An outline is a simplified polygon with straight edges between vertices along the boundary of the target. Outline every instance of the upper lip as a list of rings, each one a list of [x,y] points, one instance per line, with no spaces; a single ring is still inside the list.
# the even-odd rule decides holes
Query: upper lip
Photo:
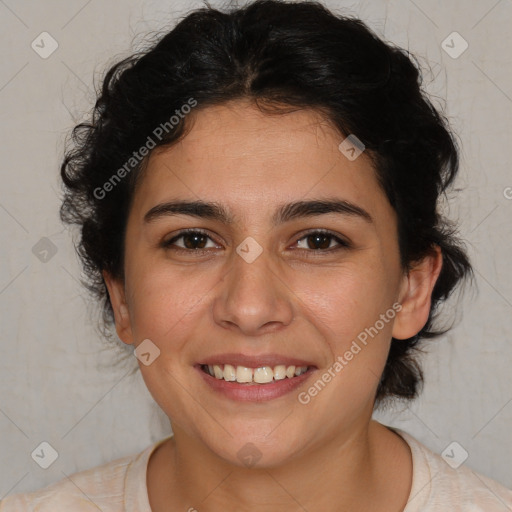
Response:
[[[273,353],[269,354],[253,355],[246,355],[238,353],[225,353],[208,357],[208,358],[201,360],[200,365],[218,365],[229,364],[233,366],[241,366],[251,368],[255,368],[265,366],[273,367],[281,364],[286,366],[311,367],[315,367],[312,363],[301,359]]]

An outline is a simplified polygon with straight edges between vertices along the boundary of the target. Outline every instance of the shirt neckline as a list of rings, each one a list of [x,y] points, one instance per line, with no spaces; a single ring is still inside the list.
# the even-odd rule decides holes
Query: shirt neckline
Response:
[[[172,438],[174,433],[148,447],[137,456],[129,467],[125,478],[124,497],[126,512],[152,512],[150,507],[147,483],[147,470],[150,457],[161,444]],[[427,498],[430,494],[432,476],[424,454],[419,443],[409,434],[398,428],[387,426],[386,427],[400,436],[409,446],[412,456],[412,484],[407,503],[403,512],[414,512],[421,509],[427,502]],[[139,482],[143,478],[143,485]],[[133,489],[138,489],[134,494]]]

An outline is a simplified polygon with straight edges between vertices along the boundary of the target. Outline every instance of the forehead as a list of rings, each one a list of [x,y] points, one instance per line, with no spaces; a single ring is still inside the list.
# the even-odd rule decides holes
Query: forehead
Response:
[[[178,196],[222,203],[244,216],[263,207],[270,209],[271,204],[307,198],[338,195],[367,209],[375,208],[376,200],[387,201],[377,182],[371,160],[364,153],[354,160],[349,160],[337,147],[345,139],[326,117],[314,110],[297,110],[285,113],[273,114],[262,112],[253,104],[246,101],[234,101],[226,104],[198,109],[193,115],[187,134],[177,143],[172,146],[155,150],[151,155],[133,205],[146,210],[155,204]]]
[[[292,155],[310,151],[314,148],[316,152],[332,151],[332,140],[341,140],[341,136],[329,120],[319,112],[311,109],[297,109],[273,112],[262,112],[254,103],[247,100],[236,100],[220,105],[197,109],[191,115],[192,127],[188,135],[177,144],[182,152],[195,160],[223,157],[227,158],[242,159],[248,155],[247,151],[254,150],[267,159],[273,154],[277,158],[284,153],[289,159]]]

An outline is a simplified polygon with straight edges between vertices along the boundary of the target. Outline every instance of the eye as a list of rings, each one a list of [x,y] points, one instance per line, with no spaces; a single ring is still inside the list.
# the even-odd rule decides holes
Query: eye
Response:
[[[317,230],[308,233],[296,242],[299,244],[303,241],[306,241],[306,247],[298,247],[302,250],[305,250],[309,252],[323,252],[349,248],[350,244],[333,233],[326,230]],[[334,241],[339,245],[333,247],[330,245]]]
[[[182,230],[179,234],[168,240],[163,241],[161,245],[163,248],[181,251],[196,252],[216,247],[215,245],[207,247],[208,240],[213,241],[209,235],[204,231],[196,229]],[[177,245],[176,241],[183,239],[183,245]]]
[[[161,245],[163,248],[187,252],[198,252],[217,247],[212,239],[207,232],[197,229],[188,229],[180,232],[171,239],[163,241]],[[308,252],[331,252],[336,250],[349,248],[350,244],[338,236],[331,232],[326,230],[316,230],[308,233],[295,243],[299,244],[306,240],[306,247],[299,247],[299,249]],[[208,241],[211,241],[213,245],[208,247]],[[181,246],[175,242],[182,240]],[[334,241],[336,245],[334,247],[330,244]]]

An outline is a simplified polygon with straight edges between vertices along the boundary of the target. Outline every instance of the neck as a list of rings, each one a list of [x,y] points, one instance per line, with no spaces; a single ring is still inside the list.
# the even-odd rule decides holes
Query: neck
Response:
[[[343,431],[327,441],[323,437],[321,446],[311,445],[307,451],[281,465],[270,468],[246,468],[233,465],[213,453],[204,445],[177,427],[173,428],[175,435],[153,454],[148,467],[148,491],[153,512],[168,510],[171,503],[185,510],[225,511],[230,510],[258,511],[263,509],[269,512],[316,510],[332,511],[340,510],[340,503],[344,510],[388,510],[386,503],[395,510],[403,510],[397,506],[405,506],[410,488],[410,475],[406,482],[402,477],[398,479],[400,488],[397,488],[396,471],[409,461],[410,453],[407,446],[407,461],[403,453],[396,458],[397,449],[406,443],[377,422],[371,421],[349,431]]]

